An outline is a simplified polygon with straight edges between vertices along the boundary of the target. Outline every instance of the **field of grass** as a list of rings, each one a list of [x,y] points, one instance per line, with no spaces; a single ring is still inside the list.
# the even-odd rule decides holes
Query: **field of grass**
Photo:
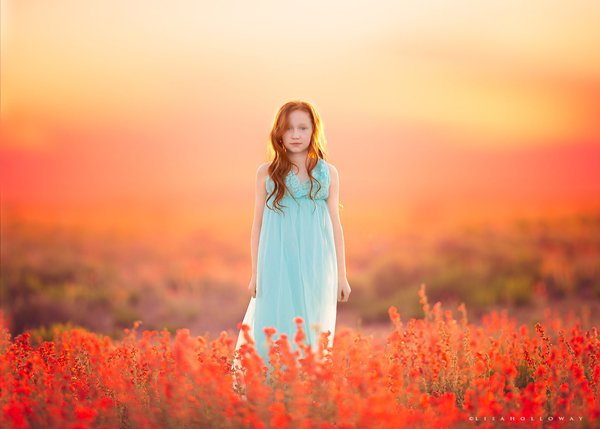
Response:
[[[332,349],[305,346],[301,330],[293,339],[272,335],[271,374],[250,345],[236,355],[234,346],[249,296],[245,288],[250,265],[246,242],[226,242],[203,230],[176,240],[161,235],[95,234],[82,230],[30,224],[11,219],[2,223],[0,290],[0,428],[192,428],[196,427],[315,428],[412,428],[515,427],[598,427],[600,378],[598,324],[600,317],[600,215],[594,213],[553,220],[517,221],[500,226],[473,226],[432,236],[394,233],[349,247],[347,264],[352,293],[350,301],[338,305],[338,321]]]
[[[417,232],[386,237],[360,260],[355,261],[356,266],[364,267],[350,282],[353,287],[353,299],[348,302],[348,308],[366,324],[387,321],[387,308],[392,304],[414,318],[422,313],[418,303],[414,298],[422,283],[426,283],[431,301],[443,301],[449,307],[456,307],[463,301],[477,318],[494,309],[508,308],[524,322],[533,322],[546,307],[589,314],[589,324],[598,324],[600,317],[600,214],[582,214],[577,216],[512,222],[501,225],[476,226],[466,225],[461,229],[446,232],[427,240]]]
[[[16,219],[2,220],[0,306],[14,335],[33,329],[46,330],[55,323],[71,324],[115,338],[136,320],[143,320],[145,329],[167,329],[172,333],[185,327],[194,335],[217,334],[224,330],[233,330],[243,317],[249,298],[246,288],[251,269],[247,240],[226,243],[207,231],[196,231],[176,240],[161,234],[145,235],[108,233],[91,235],[88,231],[23,223]],[[490,311],[506,308],[521,322],[535,323],[549,307],[566,317],[569,312],[580,315],[585,327],[596,325],[600,319],[600,213],[590,213],[556,220],[518,221],[501,226],[468,226],[429,238],[415,231],[409,234],[391,233],[367,242],[354,243],[348,239],[347,269],[353,296],[348,302],[338,305],[339,322],[352,328],[377,329],[388,322],[388,308],[392,305],[409,318],[421,316],[421,309],[416,297],[421,284],[426,284],[431,302],[442,301],[448,309],[466,303],[474,321]]]

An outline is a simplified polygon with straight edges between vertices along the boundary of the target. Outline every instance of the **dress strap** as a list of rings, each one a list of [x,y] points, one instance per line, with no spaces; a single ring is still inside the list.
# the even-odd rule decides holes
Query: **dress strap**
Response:
[[[329,187],[330,179],[329,169],[327,163],[324,159],[320,158],[319,159],[318,164],[316,168],[314,169],[318,172],[318,177],[321,182],[325,187]]]

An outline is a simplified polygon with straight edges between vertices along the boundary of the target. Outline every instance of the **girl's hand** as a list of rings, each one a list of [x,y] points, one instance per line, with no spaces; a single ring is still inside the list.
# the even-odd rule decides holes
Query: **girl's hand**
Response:
[[[252,297],[256,298],[256,280],[255,275],[252,275],[251,279],[248,286],[248,289]]]
[[[350,292],[351,294],[351,289],[348,282],[346,278],[343,278],[345,279],[339,281],[338,286],[338,291],[337,295],[338,301],[343,302],[347,302],[349,298]]]

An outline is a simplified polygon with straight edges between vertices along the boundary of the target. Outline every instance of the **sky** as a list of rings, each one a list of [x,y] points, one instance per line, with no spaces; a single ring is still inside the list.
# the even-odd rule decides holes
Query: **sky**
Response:
[[[127,220],[129,225],[200,227],[248,235],[252,216],[255,173],[258,165],[267,160],[267,139],[276,110],[291,98],[313,102],[322,117],[328,142],[328,159],[340,171],[342,216],[355,231],[370,232],[456,217],[483,218],[492,214],[511,215],[529,210],[547,212],[600,204],[600,3],[595,1],[368,1],[172,1],[11,1],[1,1],[0,128],[0,200],[4,217],[18,210],[43,219],[69,219],[102,224]]]

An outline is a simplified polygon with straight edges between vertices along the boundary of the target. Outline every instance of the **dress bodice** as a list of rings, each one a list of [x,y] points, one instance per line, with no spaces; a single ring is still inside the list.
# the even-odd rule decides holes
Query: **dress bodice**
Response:
[[[313,187],[312,194],[314,199],[327,199],[329,194],[330,177],[328,163],[321,158],[319,158],[317,163],[312,172],[313,178]],[[291,170],[286,177],[285,182],[289,192],[295,198],[309,198],[310,186],[310,178],[303,182],[301,182],[297,174]],[[274,190],[274,184],[271,178],[267,174],[266,183],[267,196]],[[319,190],[319,182],[321,187]],[[286,191],[286,197],[288,194]]]

